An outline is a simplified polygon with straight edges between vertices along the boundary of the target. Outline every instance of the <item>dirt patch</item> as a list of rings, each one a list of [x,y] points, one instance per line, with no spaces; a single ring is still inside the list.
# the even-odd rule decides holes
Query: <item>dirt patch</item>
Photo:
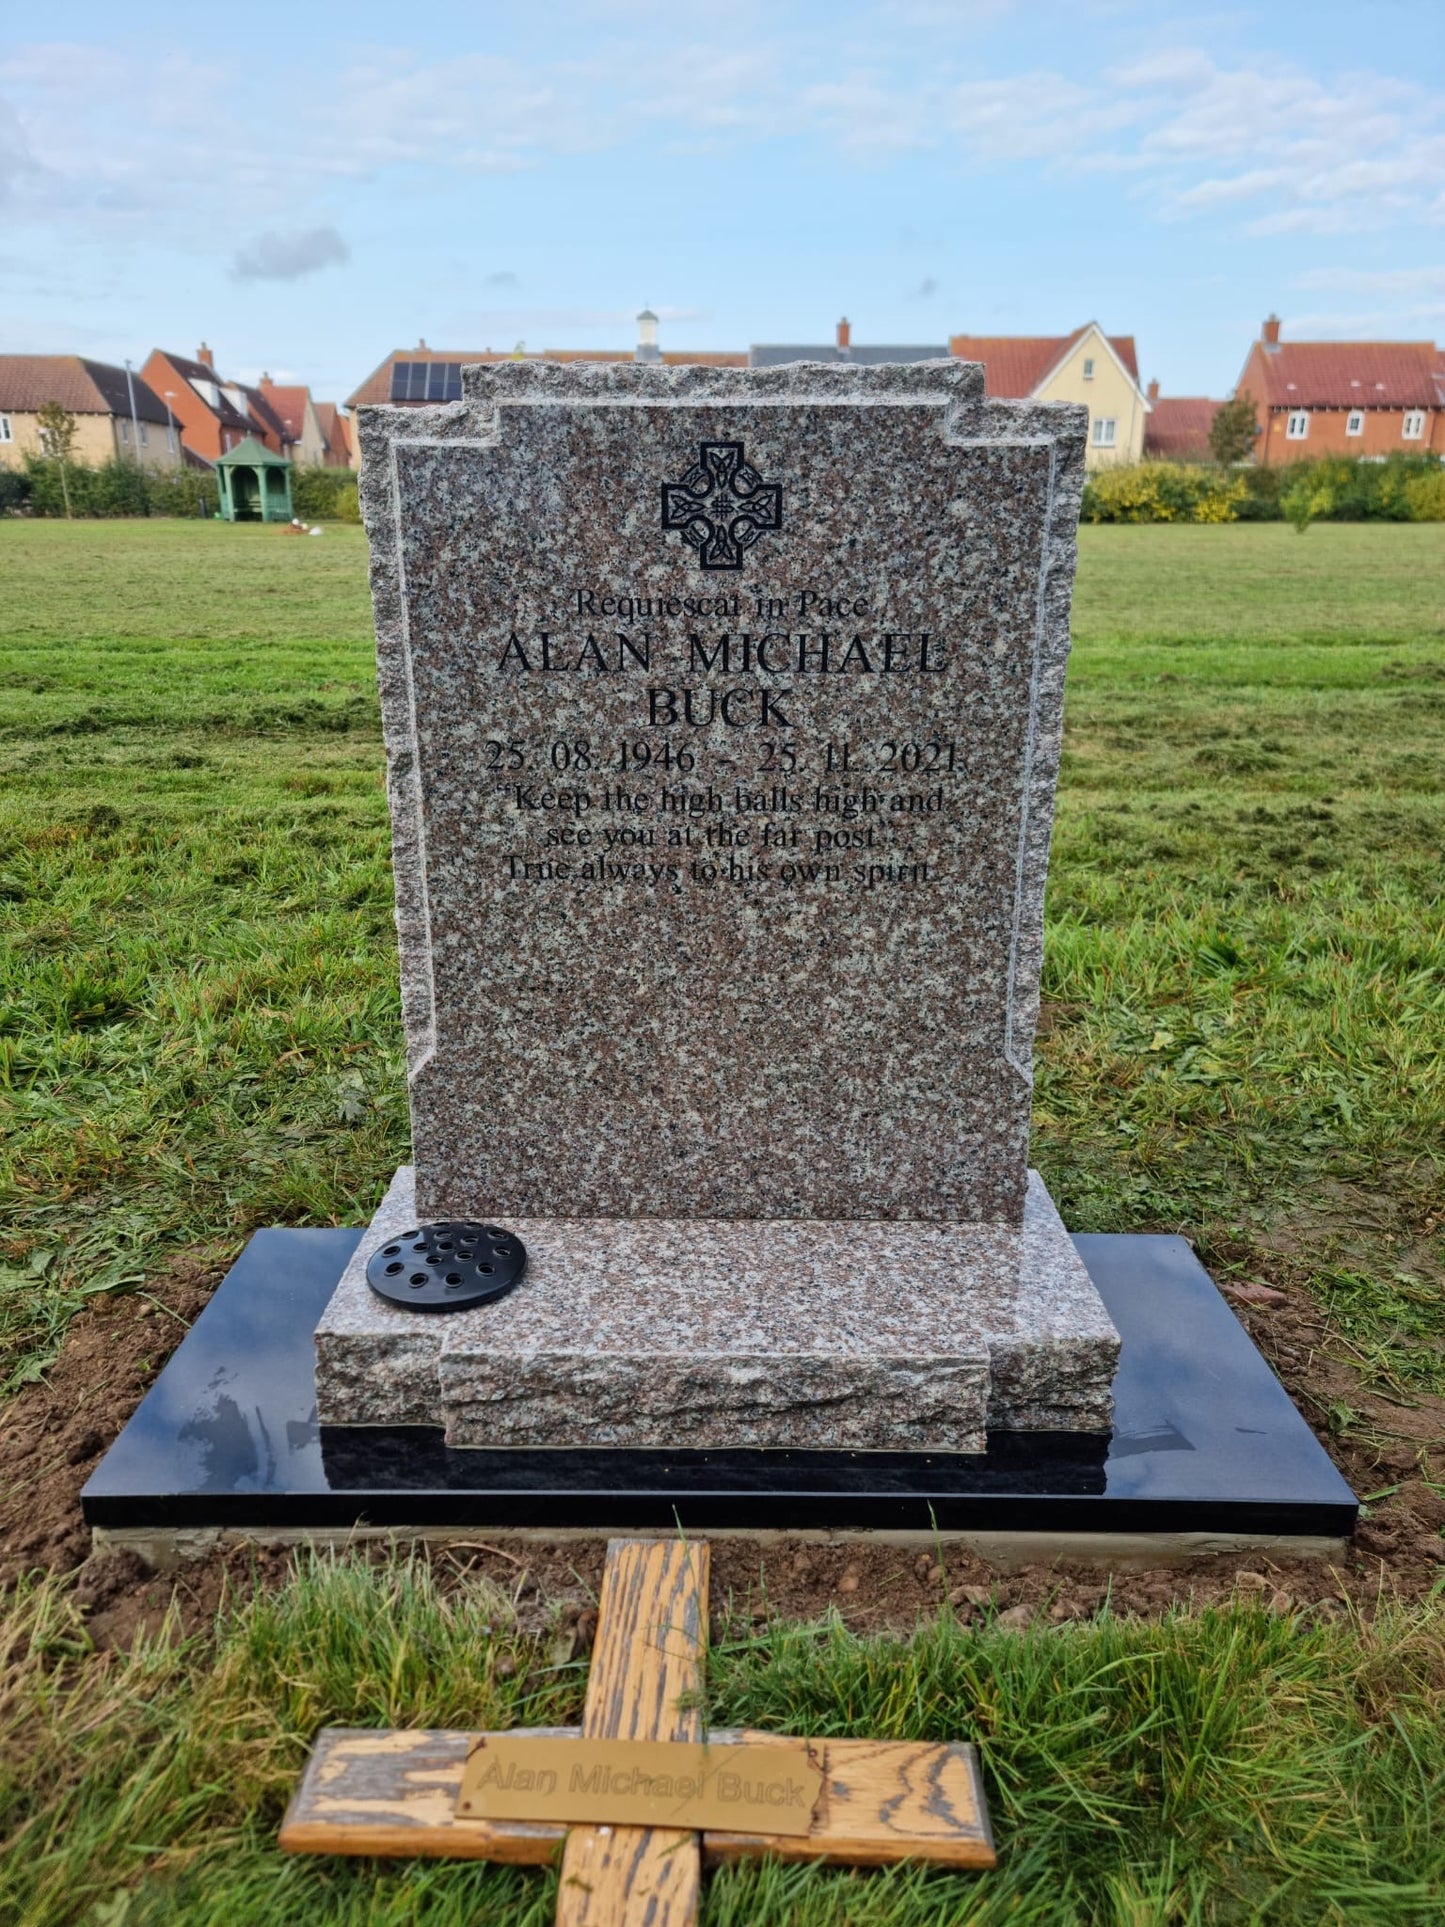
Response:
[[[179,1255],[144,1294],[102,1296],[70,1322],[60,1354],[42,1380],[23,1388],[0,1416],[0,1447],[5,1472],[0,1484],[0,1584],[9,1584],[19,1571],[39,1566],[68,1572],[90,1556],[90,1534],[80,1519],[79,1494],[83,1485],[213,1292],[224,1268],[209,1251]]]
[[[1265,1302],[1234,1298],[1235,1310],[1357,1494],[1376,1494],[1349,1554],[1339,1565],[1250,1554],[1112,1574],[1063,1562],[1002,1572],[959,1547],[927,1553],[868,1541],[716,1541],[713,1548],[713,1604],[720,1624],[764,1623],[771,1618],[810,1620],[833,1608],[861,1632],[905,1628],[943,1606],[972,1621],[998,1614],[1007,1626],[1086,1619],[1102,1610],[1155,1615],[1176,1602],[1212,1603],[1242,1592],[1258,1594],[1276,1612],[1372,1610],[1381,1597],[1419,1600],[1441,1585],[1445,1570],[1445,1401],[1420,1393],[1401,1403],[1371,1390],[1333,1344],[1322,1315],[1285,1264],[1258,1266],[1250,1275],[1270,1285]],[[127,1644],[139,1629],[155,1632],[172,1606],[181,1629],[203,1625],[226,1594],[285,1582],[294,1555],[279,1549],[231,1547],[164,1577],[151,1573],[130,1553],[94,1554],[79,1512],[79,1490],[209,1296],[220,1274],[211,1253],[179,1258],[148,1295],[104,1299],[76,1319],[45,1382],[23,1389],[0,1422],[7,1477],[0,1501],[0,1584],[36,1567],[76,1573],[76,1594],[99,1644]],[[484,1577],[507,1590],[524,1631],[547,1631],[577,1652],[590,1642],[604,1541],[541,1543],[488,1534],[429,1553],[447,1586]],[[1342,1434],[1329,1417],[1347,1407],[1352,1419]],[[380,1561],[396,1555],[377,1546],[368,1555]]]
[[[1256,1235],[1248,1245],[1218,1240],[1202,1253],[1241,1321],[1356,1494],[1367,1501],[1355,1545],[1392,1574],[1445,1569],[1445,1400],[1417,1387],[1388,1382],[1388,1372],[1356,1355],[1308,1290],[1310,1277],[1335,1264],[1368,1272],[1384,1260],[1390,1269],[1409,1272],[1445,1297],[1436,1211],[1432,1198],[1408,1210],[1398,1198],[1327,1180],[1309,1208]]]

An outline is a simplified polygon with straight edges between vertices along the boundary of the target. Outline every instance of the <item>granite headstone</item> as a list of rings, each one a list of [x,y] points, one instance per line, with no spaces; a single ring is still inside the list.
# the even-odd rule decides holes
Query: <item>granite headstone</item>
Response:
[[[804,364],[762,371],[520,363],[465,370],[460,404],[362,411],[363,480],[387,748],[415,1165],[399,1173],[316,1334],[321,1419],[336,1424],[442,1424],[454,1445],[734,1445],[978,1451],[987,1428],[1108,1430],[1117,1337],[1027,1156],[1046,866],[1059,755],[1085,416],[1080,407],[985,401],[979,367],[949,362],[871,368]],[[526,1278],[501,1302],[441,1317],[387,1305],[363,1281],[369,1253],[410,1224],[443,1219],[499,1220],[527,1243]]]

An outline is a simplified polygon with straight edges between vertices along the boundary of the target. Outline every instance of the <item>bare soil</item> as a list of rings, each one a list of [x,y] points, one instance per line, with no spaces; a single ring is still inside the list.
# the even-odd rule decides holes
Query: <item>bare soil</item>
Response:
[[[1370,1610],[1382,1599],[1421,1600],[1445,1580],[1445,1401],[1427,1395],[1374,1392],[1328,1333],[1319,1311],[1281,1261],[1231,1298],[1236,1311],[1357,1494],[1384,1493],[1368,1507],[1348,1557],[1335,1564],[1315,1559],[1277,1560],[1258,1553],[1112,1573],[1062,1562],[1003,1572],[957,1546],[937,1556],[869,1541],[717,1541],[713,1550],[713,1609],[723,1621],[811,1620],[831,1608],[860,1630],[903,1629],[945,1605],[966,1619],[997,1611],[1008,1626],[1086,1618],[1101,1610],[1155,1615],[1178,1601],[1213,1602],[1254,1591],[1276,1612]],[[183,1627],[204,1624],[225,1593],[284,1582],[294,1556],[286,1550],[232,1546],[162,1577],[128,1553],[94,1553],[78,1507],[82,1486],[220,1279],[213,1252],[199,1251],[177,1260],[147,1296],[106,1297],[73,1321],[59,1357],[43,1381],[23,1389],[0,1420],[5,1478],[0,1494],[0,1586],[35,1568],[76,1572],[76,1594],[100,1645],[125,1644],[143,1627],[153,1631],[173,1603]],[[514,1596],[524,1627],[558,1628],[582,1651],[590,1637],[604,1541],[548,1544],[491,1535],[430,1553],[447,1584],[487,1576]],[[1353,1417],[1342,1436],[1330,1427],[1330,1414],[1348,1407]]]

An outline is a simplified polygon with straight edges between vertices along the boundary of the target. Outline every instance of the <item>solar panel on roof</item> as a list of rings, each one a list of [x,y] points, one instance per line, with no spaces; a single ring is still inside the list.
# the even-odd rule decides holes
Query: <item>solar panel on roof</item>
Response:
[[[417,362],[397,361],[392,368],[390,398],[392,402],[453,402],[461,399],[461,364],[457,362]]]

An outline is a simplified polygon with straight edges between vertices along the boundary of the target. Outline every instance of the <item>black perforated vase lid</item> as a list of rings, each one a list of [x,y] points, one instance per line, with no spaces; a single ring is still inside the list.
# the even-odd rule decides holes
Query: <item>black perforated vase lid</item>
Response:
[[[446,1222],[419,1226],[385,1242],[370,1258],[366,1271],[367,1284],[379,1295],[393,1303],[413,1310],[445,1312],[493,1302],[507,1295],[523,1277],[527,1260],[526,1248],[518,1237],[498,1225],[469,1222]]]

